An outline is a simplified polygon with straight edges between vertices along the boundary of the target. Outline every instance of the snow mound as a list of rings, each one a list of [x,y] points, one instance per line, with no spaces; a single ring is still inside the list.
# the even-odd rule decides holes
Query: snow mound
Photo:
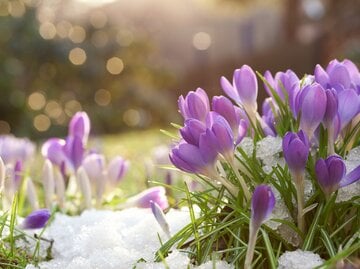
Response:
[[[208,262],[198,267],[189,266],[190,261],[186,254],[173,250],[171,254],[166,258],[164,263],[157,263],[153,262],[156,250],[160,247],[159,236],[164,243],[166,240],[166,236],[156,221],[150,209],[144,209],[132,208],[121,211],[91,210],[84,211],[80,216],[68,216],[60,213],[56,214],[54,221],[47,229],[43,237],[54,240],[53,250],[52,251],[54,259],[47,262],[43,262],[39,265],[41,269],[112,269],[144,268],[149,269],[166,268],[165,263],[171,268],[195,268],[202,269],[213,268],[213,261]],[[190,222],[189,212],[182,210],[170,210],[166,216],[173,234]],[[224,262],[217,261],[216,268],[221,269],[229,269],[233,267]],[[36,267],[32,265],[28,265],[25,269],[35,269]]]

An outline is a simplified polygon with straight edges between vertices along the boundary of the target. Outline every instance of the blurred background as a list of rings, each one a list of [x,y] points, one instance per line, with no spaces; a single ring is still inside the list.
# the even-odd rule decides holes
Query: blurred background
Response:
[[[0,0],[0,134],[12,133],[18,136],[26,136],[36,139],[54,136],[66,136],[68,120],[77,111],[85,109],[92,121],[92,135],[107,134],[166,126],[171,122],[179,122],[176,101],[179,95],[202,86],[212,95],[221,93],[219,79],[223,74],[230,79],[234,69],[246,63],[262,73],[267,69],[273,72],[291,68],[300,76],[304,73],[312,73],[316,63],[326,65],[331,58],[349,58],[359,65],[360,59],[360,1],[356,0],[251,0],[131,0]]]

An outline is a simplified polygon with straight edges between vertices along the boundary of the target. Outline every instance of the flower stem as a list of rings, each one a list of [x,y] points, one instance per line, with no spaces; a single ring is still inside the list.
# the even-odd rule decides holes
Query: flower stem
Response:
[[[253,259],[255,248],[257,236],[259,228],[257,227],[253,227],[253,226],[250,220],[249,231],[249,239],[248,244],[245,261],[244,265],[244,269],[251,269],[251,264]]]
[[[304,201],[304,178],[303,173],[296,173],[295,176],[295,182],[297,198],[297,204],[298,208],[297,219],[298,229],[299,227],[300,231],[304,233],[305,229],[304,216],[303,217]]]
[[[247,186],[245,182],[243,177],[240,174],[238,170],[235,166],[233,162],[231,162],[230,165],[236,176],[239,181],[240,184],[244,194],[246,201],[249,201],[251,199],[251,195]]]
[[[335,141],[334,140],[334,129],[333,127],[329,127],[328,130],[328,155],[331,155],[335,154],[335,150],[334,145]]]
[[[237,187],[227,180],[223,178],[220,176],[218,176],[217,179],[230,193],[232,195],[235,197],[237,197],[239,191]]]

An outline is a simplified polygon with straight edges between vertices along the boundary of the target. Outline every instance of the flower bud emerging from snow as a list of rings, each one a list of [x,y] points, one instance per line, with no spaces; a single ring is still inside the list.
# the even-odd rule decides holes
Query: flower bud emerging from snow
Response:
[[[167,197],[166,196],[166,191],[164,187],[159,186],[157,187],[153,187],[146,190],[130,198],[126,201],[126,206],[133,206],[143,208],[150,208],[151,206],[150,201],[152,201],[157,204],[158,204],[161,209],[163,210],[167,208],[169,206]]]
[[[21,226],[24,229],[37,229],[42,228],[45,226],[51,215],[49,210],[47,209],[40,209],[35,211],[34,211],[26,217]]]
[[[163,212],[160,206],[155,202],[154,203],[151,199],[150,203],[151,209],[154,216],[157,221],[164,232],[167,236],[169,238],[171,237],[169,224],[168,223],[166,220],[165,214]]]

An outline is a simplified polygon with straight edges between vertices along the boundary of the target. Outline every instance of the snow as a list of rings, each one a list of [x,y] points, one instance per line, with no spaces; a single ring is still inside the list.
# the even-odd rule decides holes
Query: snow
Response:
[[[287,251],[283,254],[280,257],[278,261],[279,262],[278,269],[311,269],[322,264],[324,261],[318,254],[308,251],[303,251],[299,249],[298,249],[294,251]]]
[[[53,221],[45,231],[42,237],[55,240],[52,251],[54,259],[47,262],[40,263],[40,269],[76,269],[83,268],[90,269],[94,268],[101,269],[122,268],[126,269],[134,267],[152,269],[165,268],[164,263],[157,263],[153,262],[155,252],[159,249],[160,245],[158,234],[162,241],[166,242],[166,236],[160,227],[149,209],[130,208],[122,211],[92,210],[86,210],[79,216],[70,216],[59,213],[57,213]],[[189,212],[185,210],[170,210],[166,215],[172,234],[176,233],[190,221]],[[186,254],[174,249],[171,254],[165,259],[166,264],[171,268],[188,268],[190,261]],[[221,269],[229,269],[233,268],[225,262],[217,261],[216,268]],[[213,268],[213,262],[211,261],[197,267],[190,266],[190,268],[207,269]],[[33,269],[37,267],[32,265],[28,265],[25,269]],[[44,243],[42,253],[45,253],[47,245]]]

